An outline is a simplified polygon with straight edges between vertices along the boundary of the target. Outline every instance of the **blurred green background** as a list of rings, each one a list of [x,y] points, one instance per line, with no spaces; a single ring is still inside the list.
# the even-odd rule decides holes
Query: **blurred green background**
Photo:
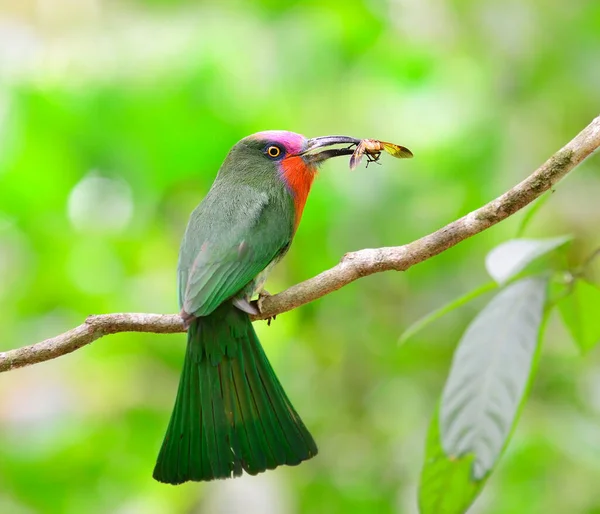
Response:
[[[455,0],[201,1],[0,0],[0,350],[23,346],[66,331],[94,312],[176,312],[176,265],[179,242],[190,213],[208,189],[226,152],[239,138],[263,129],[287,129],[314,136],[338,133],[389,140],[409,147],[416,155],[411,162],[382,157],[381,164],[350,173],[344,158],[325,164],[315,185],[292,249],[266,285],[274,293],[332,266],[349,250],[407,243],[483,204],[522,179],[598,114],[600,105],[600,3],[595,0]],[[426,431],[460,333],[485,299],[462,308],[399,347],[398,336],[415,319],[487,280],[482,259],[493,246],[515,235],[521,214],[406,273],[386,273],[366,278],[322,299],[279,317],[271,327],[256,323],[263,345],[292,401],[319,444],[320,456],[295,468],[281,468],[258,477],[173,487],[153,482],[151,474],[173,404],[184,350],[184,336],[124,334],[107,337],[70,355],[0,376],[0,513],[74,513],[414,513]],[[600,513],[600,350],[582,358],[563,328],[551,319],[534,388],[508,450],[472,513]],[[569,257],[576,264],[600,244],[600,158],[595,156],[560,183],[527,232],[531,237],[575,233]]]

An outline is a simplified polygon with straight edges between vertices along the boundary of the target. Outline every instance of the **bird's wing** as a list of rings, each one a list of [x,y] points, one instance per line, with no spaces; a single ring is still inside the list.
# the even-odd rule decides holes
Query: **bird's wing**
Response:
[[[250,196],[244,195],[230,203],[227,209],[208,198],[193,215],[184,238],[180,255],[179,271],[180,303],[185,312],[199,316],[208,315],[222,303],[242,290],[283,251],[290,245],[292,234],[292,223],[265,194],[256,193]]]

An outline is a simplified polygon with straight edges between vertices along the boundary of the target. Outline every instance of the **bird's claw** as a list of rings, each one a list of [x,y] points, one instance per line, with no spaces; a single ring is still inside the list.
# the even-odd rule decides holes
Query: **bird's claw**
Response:
[[[261,313],[263,312],[262,306],[265,298],[272,296],[269,292],[263,289],[258,293],[258,298],[256,302],[258,308]]]
[[[264,299],[268,297],[272,296],[269,292],[263,289],[258,294],[258,299],[252,302],[256,307],[261,314],[262,314],[263,310],[262,307]],[[269,326],[270,326],[272,321],[276,319],[276,315],[266,318],[267,324]]]

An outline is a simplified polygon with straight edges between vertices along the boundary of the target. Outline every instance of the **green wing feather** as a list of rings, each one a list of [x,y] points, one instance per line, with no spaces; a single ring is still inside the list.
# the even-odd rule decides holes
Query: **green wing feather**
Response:
[[[181,307],[188,313],[203,316],[209,314],[225,301],[242,290],[275,259],[281,256],[289,246],[293,232],[293,211],[291,197],[272,198],[251,188],[244,188],[244,195],[228,199],[236,204],[234,209],[221,204],[221,196],[215,202],[209,194],[192,216],[181,248],[178,274]]]

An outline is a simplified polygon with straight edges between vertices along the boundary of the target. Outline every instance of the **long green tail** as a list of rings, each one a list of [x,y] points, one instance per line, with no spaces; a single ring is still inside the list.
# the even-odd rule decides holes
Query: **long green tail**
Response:
[[[227,302],[210,315],[194,320],[189,328],[186,355],[174,409],[153,475],[160,482],[178,484],[188,481],[205,481],[240,476],[243,470],[252,475],[284,464],[295,465],[316,455],[318,450],[313,439],[288,399],[265,355],[247,314]]]

